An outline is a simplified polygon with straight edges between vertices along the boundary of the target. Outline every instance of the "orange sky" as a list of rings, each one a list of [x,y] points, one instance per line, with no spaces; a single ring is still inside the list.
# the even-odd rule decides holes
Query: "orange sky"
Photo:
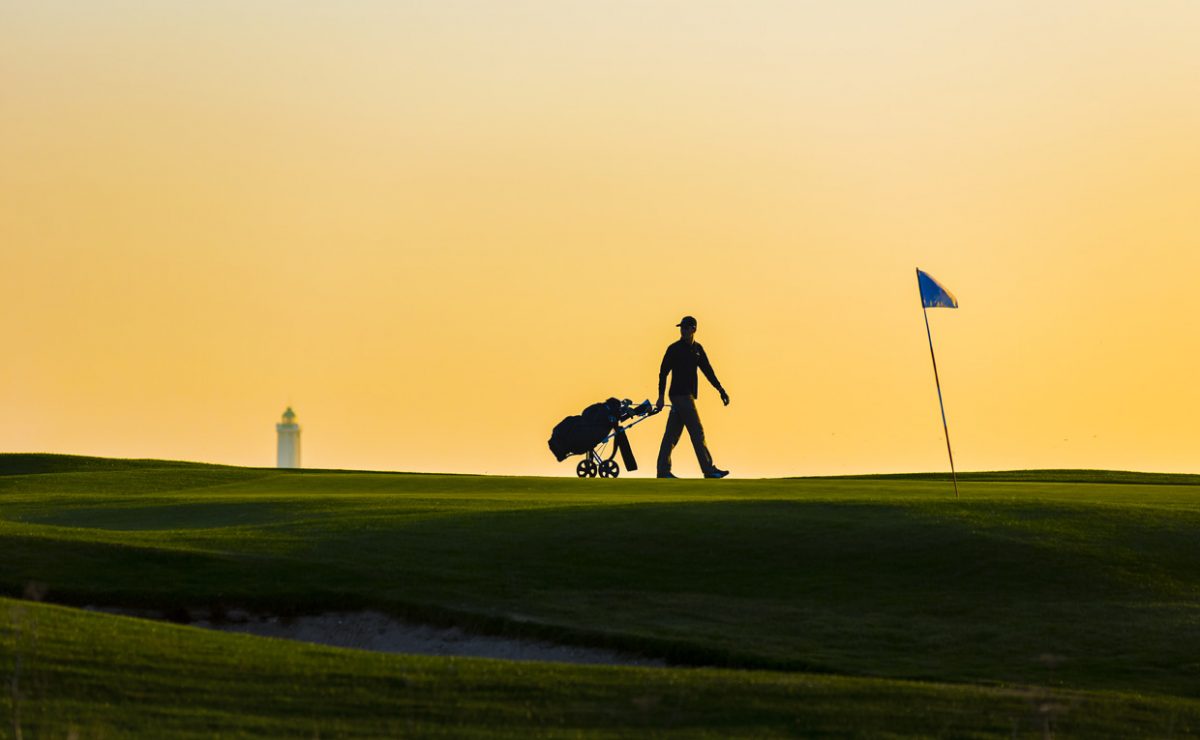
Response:
[[[1090,467],[1193,471],[1200,440],[1200,297],[1193,286],[1200,269],[1200,6],[1193,2],[962,3],[458,2],[0,3],[0,333],[7,349],[0,371],[0,449],[274,464],[274,421],[290,402],[300,416],[305,466],[572,475],[544,446],[557,420],[607,396],[653,397],[659,360],[681,314],[697,315],[701,340],[734,401],[725,409],[706,386],[699,402],[717,464],[743,476],[944,469],[945,449],[913,271],[921,265],[955,292],[963,307],[930,314],[959,469]],[[656,418],[634,430],[633,446],[650,474],[663,422]],[[686,438],[677,452],[677,473],[697,473]]]

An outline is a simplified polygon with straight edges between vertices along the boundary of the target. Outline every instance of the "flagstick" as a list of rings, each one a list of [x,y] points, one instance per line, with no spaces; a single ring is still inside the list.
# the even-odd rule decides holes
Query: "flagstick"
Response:
[[[956,499],[959,497],[956,475],[948,432],[948,425],[947,425],[936,362],[926,308],[922,299],[922,306],[927,332],[935,376],[935,380],[939,401],[950,463]]]

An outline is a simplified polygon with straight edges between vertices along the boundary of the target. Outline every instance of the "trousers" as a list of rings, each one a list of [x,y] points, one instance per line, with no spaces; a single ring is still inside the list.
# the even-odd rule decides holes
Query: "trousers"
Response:
[[[702,473],[706,475],[714,469],[711,455],[706,445],[703,427],[697,411],[695,398],[691,396],[673,396],[669,396],[671,408],[660,447],[657,463],[657,472],[660,476],[671,472],[671,455],[685,427],[688,432]]]

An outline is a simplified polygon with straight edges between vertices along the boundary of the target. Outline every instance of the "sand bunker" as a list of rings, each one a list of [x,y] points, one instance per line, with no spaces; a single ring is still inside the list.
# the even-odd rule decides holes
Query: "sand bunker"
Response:
[[[285,620],[270,616],[259,616],[233,609],[219,623],[200,618],[190,622],[190,626],[339,647],[381,652],[441,656],[457,656],[586,664],[628,665],[662,667],[666,662],[614,651],[558,644],[541,640],[517,639],[467,633],[457,628],[443,628],[405,622],[375,611],[327,613],[315,616],[303,616]],[[161,618],[161,615],[123,610],[117,613],[146,618]]]

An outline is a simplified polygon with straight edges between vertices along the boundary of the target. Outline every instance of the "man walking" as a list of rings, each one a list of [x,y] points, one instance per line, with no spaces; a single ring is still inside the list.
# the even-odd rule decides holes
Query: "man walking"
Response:
[[[719,393],[723,404],[727,406],[731,400],[717,379],[702,346],[693,339],[698,326],[695,317],[685,316],[678,325],[681,339],[667,347],[660,369],[656,410],[661,410],[664,405],[664,392],[668,373],[672,376],[670,390],[671,409],[660,448],[657,464],[657,478],[677,478],[671,472],[671,454],[681,435],[683,428],[687,428],[702,472],[706,478],[724,478],[729,472],[715,467],[705,442],[704,433],[695,404],[698,392],[697,368],[702,370],[705,376]]]

